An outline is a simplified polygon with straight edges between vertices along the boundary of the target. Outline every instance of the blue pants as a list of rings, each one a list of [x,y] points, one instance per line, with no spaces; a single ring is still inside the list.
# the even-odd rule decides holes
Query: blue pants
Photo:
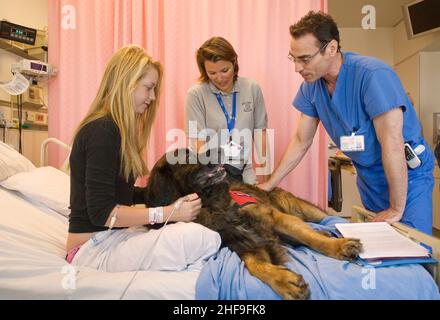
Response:
[[[434,164],[433,158],[428,157],[423,165],[415,170],[408,169],[408,187],[406,207],[402,218],[400,222],[430,235],[432,234],[432,196],[434,184],[433,172]],[[356,167],[358,171],[357,183],[362,201],[365,208],[374,212],[379,212],[389,208],[389,195],[388,184],[382,166],[375,166],[368,168],[360,168]]]

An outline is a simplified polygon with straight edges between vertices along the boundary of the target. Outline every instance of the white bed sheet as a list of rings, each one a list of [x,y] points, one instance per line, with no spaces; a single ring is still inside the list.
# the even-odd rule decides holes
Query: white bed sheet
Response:
[[[54,211],[25,199],[18,192],[10,191],[0,186],[0,299],[119,299],[134,273],[130,272],[118,273],[108,273],[86,268],[81,269],[76,276],[72,279],[72,270],[64,260],[65,252],[64,248],[68,226],[67,219]],[[195,299],[195,286],[200,270],[175,272],[151,271],[139,272],[125,295],[123,299]],[[71,289],[74,282],[75,289]]]

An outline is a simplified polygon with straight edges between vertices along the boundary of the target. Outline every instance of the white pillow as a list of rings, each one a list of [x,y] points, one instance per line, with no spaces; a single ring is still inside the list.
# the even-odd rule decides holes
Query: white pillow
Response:
[[[7,189],[19,191],[28,198],[54,210],[65,216],[68,216],[70,212],[69,206],[70,188],[70,177],[61,171],[52,167],[41,167],[27,172],[23,172],[16,174],[4,181],[0,183],[0,185]]]
[[[0,141],[0,182],[18,173],[23,172],[30,171],[36,168],[30,161],[14,149],[8,145]]]

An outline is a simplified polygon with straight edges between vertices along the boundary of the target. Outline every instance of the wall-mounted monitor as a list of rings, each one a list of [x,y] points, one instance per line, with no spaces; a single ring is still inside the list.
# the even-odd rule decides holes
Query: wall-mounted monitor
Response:
[[[420,36],[428,34],[433,32],[440,31],[440,0],[417,0],[402,6],[404,18],[409,39]]]
[[[23,26],[15,24],[5,20],[0,20],[0,38],[8,39],[11,40],[23,43],[30,45],[34,45],[35,43],[37,31],[36,29],[30,28]]]

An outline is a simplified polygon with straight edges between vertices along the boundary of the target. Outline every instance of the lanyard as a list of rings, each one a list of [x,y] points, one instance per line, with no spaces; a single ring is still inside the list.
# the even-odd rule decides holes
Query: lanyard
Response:
[[[235,126],[236,114],[236,98],[237,92],[235,92],[234,91],[233,96],[232,116],[231,118],[230,118],[223,101],[220,94],[218,92],[216,95],[218,102],[225,116],[229,133],[233,130]]]

